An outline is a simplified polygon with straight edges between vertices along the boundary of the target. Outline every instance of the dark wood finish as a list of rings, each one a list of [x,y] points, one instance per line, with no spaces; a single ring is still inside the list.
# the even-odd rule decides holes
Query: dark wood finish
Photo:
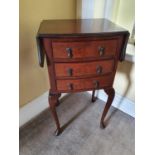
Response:
[[[100,124],[101,128],[105,128],[106,124],[105,123],[105,118],[107,114],[107,112],[108,112],[113,100],[115,95],[115,91],[114,88],[108,88],[110,89],[105,89],[106,94],[107,92],[108,98],[107,103],[106,104],[102,115]]]
[[[59,106],[60,104],[59,98],[61,97],[61,93],[58,93],[57,103],[56,106]]]
[[[95,90],[104,89],[108,96],[108,99],[101,118],[101,126],[105,128],[105,118],[112,103],[114,96],[115,92],[113,88],[113,83],[116,72],[118,61],[123,61],[125,57],[125,52],[128,39],[129,35],[129,32],[106,19],[83,19],[81,20],[46,20],[41,23],[37,36],[37,40],[39,61],[40,66],[43,67],[44,65],[44,58],[45,56],[48,68],[49,78],[50,84],[49,99],[49,103],[54,120],[57,128],[56,135],[59,135],[62,131],[56,110],[56,108],[59,104],[59,98],[61,94],[65,92],[68,93],[92,90],[92,102],[95,102],[96,99],[95,94]]]
[[[92,97],[91,101],[94,102],[97,100],[97,97],[95,97],[95,90],[93,90],[92,93]]]
[[[59,96],[59,94],[52,94],[50,91],[49,94],[49,103],[52,114],[56,124],[57,128],[55,132],[55,135],[58,136],[61,132],[60,124],[59,121],[56,110],[56,107]]]
[[[54,36],[52,37],[61,36],[72,35],[77,36],[93,34],[101,35],[105,35],[106,32],[106,34],[113,33],[118,34],[126,32],[128,33],[129,32],[125,29],[121,27],[106,19],[72,19],[66,20],[66,19],[64,20],[44,20],[42,21],[38,32],[39,36],[45,37],[49,37]]]

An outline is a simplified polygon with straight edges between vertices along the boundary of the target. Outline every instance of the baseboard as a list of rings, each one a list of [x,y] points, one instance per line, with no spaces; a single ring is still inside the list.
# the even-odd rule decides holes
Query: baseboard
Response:
[[[48,102],[48,92],[45,92],[44,94],[38,97],[21,108],[20,107],[19,114],[19,127],[23,126],[25,124],[30,121],[30,120],[34,118],[42,112],[49,107]],[[61,95],[61,98],[65,96],[67,94],[65,93]]]
[[[30,120],[34,118],[46,109],[47,109],[49,105],[48,104],[48,92],[47,92],[42,95],[38,97],[21,108],[20,107],[19,114],[19,127],[23,126],[25,124],[30,121]],[[112,105],[122,111],[132,116],[133,117],[135,117],[134,103],[130,100],[126,98],[121,96],[116,93],[114,100]],[[97,93],[98,98],[106,102],[107,98],[107,95],[102,91],[103,92],[99,91]],[[61,98],[67,95],[65,93],[61,95]],[[87,91],[90,93],[93,93],[91,92]]]
[[[134,102],[125,97],[122,96],[116,93],[115,96],[112,106],[113,106],[118,109],[133,117],[135,117],[135,106]],[[100,90],[96,92],[97,96],[97,97],[105,102],[107,101],[107,96],[105,92],[101,90]],[[91,90],[90,92],[89,90],[88,93],[92,94]]]

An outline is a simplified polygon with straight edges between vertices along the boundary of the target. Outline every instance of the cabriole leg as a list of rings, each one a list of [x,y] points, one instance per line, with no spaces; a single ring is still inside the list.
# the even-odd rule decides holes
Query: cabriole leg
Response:
[[[107,102],[103,111],[100,124],[101,128],[105,128],[105,121],[104,123],[105,119],[105,118],[108,112],[113,101],[115,95],[115,91],[114,88],[108,88],[110,89],[105,89],[105,91],[108,96]]]
[[[56,106],[58,101],[59,95],[60,94],[55,94],[49,93],[49,103],[52,114],[53,117],[56,124],[57,130],[56,128],[55,135],[58,136],[61,132],[61,130],[59,121],[58,116],[56,110]]]

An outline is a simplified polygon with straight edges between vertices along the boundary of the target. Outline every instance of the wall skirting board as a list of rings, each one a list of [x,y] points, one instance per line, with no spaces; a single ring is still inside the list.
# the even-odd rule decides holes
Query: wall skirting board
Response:
[[[38,97],[24,106],[20,108],[19,113],[19,127],[21,127],[32,119],[34,118],[42,112],[49,107],[48,102],[48,92],[47,92],[42,95]],[[132,101],[126,98],[121,96],[116,93],[115,96],[114,100],[112,105],[122,111],[132,116],[133,117],[135,117],[135,109],[134,105],[135,105]],[[107,95],[101,90],[102,91],[98,91],[97,94],[98,98],[106,102],[107,98]],[[61,99],[62,98],[66,95],[65,93],[61,95]],[[93,93],[91,92],[87,91],[89,92],[87,93]]]
[[[20,108],[19,113],[19,127],[21,127],[28,122],[34,118],[42,112],[49,107],[48,100],[48,91],[46,92],[40,96],[35,99],[24,106]],[[65,96],[66,95],[65,93],[61,95],[61,98]]]
[[[115,94],[115,95],[112,105],[113,106],[118,109],[129,115],[133,117],[135,117],[135,106],[134,102],[125,97],[122,96],[116,93]],[[104,101],[105,102],[107,101],[107,97],[106,93],[102,90],[100,90],[96,92],[98,98]],[[90,92],[89,90],[88,92],[92,94],[91,90]]]

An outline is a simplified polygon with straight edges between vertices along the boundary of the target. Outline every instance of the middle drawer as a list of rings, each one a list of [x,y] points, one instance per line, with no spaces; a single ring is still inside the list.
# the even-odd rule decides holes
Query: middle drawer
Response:
[[[113,71],[114,65],[114,60],[112,59],[108,60],[94,61],[88,62],[72,63],[55,63],[55,70],[57,79],[59,77],[74,77],[89,76],[102,75],[107,73],[111,73]]]

